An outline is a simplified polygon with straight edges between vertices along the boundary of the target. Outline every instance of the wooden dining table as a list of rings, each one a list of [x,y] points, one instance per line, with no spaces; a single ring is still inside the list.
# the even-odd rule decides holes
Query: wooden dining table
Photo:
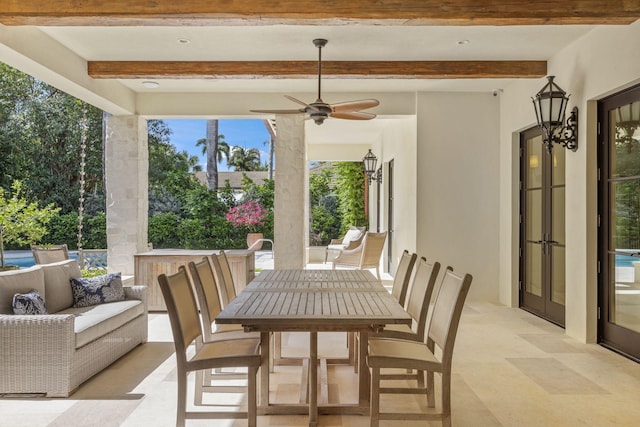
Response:
[[[262,363],[260,371],[259,414],[309,414],[309,426],[317,426],[318,414],[358,414],[365,415],[369,413],[369,372],[366,366],[367,339],[369,333],[379,331],[389,324],[411,324],[411,318],[374,275],[365,270],[263,270],[246,287],[216,318],[217,324],[241,324],[247,332],[260,331]],[[340,404],[318,403],[318,351],[317,332],[356,332],[360,334],[358,364],[358,402],[353,404],[344,403]],[[308,404],[286,404],[269,402],[269,384],[270,336],[272,332],[309,332]]]

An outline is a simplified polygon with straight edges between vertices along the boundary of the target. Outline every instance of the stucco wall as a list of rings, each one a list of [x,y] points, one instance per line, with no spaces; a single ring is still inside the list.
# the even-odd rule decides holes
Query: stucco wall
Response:
[[[579,151],[567,153],[566,174],[566,243],[567,247],[566,266],[566,334],[581,340],[592,342],[596,340],[597,326],[597,191],[596,148],[597,128],[596,101],[640,82],[640,21],[630,26],[616,26],[596,28],[549,60],[548,75],[556,75],[556,83],[571,95],[569,107],[578,106],[580,110],[579,119]],[[513,173],[516,159],[514,139],[518,131],[536,124],[530,98],[545,84],[545,78],[534,81],[524,81],[515,83],[505,88],[500,114],[501,176],[500,202],[501,224],[501,260],[500,291],[501,301],[508,304],[517,303],[517,258],[506,256],[518,250],[517,227],[513,227],[514,205],[518,205],[515,182],[518,178],[517,173]]]
[[[499,97],[494,97],[489,93],[425,93],[418,96],[417,148],[417,250],[419,254],[442,263],[444,269],[448,264],[461,273],[470,273],[474,277],[469,296],[470,300],[498,301],[499,231],[499,163]]]
[[[394,160],[394,203],[392,268],[394,274],[403,249],[416,253],[417,237],[415,232],[417,224],[417,187],[416,178],[417,174],[416,147],[416,117],[409,117],[390,120],[388,125],[382,130],[382,143],[376,153],[384,165],[383,170],[383,179],[380,210],[381,214],[380,222],[381,230],[388,230],[388,220],[387,215],[389,187],[388,164],[390,160]],[[372,218],[375,218],[375,192],[372,191],[371,209],[373,214]],[[387,271],[387,263],[385,262],[383,271]]]

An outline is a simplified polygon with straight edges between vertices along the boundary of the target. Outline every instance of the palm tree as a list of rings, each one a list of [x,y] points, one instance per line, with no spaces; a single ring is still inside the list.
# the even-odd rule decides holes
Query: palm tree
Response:
[[[202,146],[202,155],[207,154],[207,188],[217,190],[218,184],[218,169],[217,164],[223,161],[223,156],[229,159],[230,146],[224,141],[224,135],[218,133],[218,120],[207,120],[207,137],[199,139],[196,143],[196,147]]]
[[[231,150],[231,154],[228,160],[228,165],[234,167],[234,171],[251,171],[260,170],[261,166],[260,159],[260,152],[257,148],[245,149],[244,147],[234,146]]]
[[[266,120],[266,118],[263,122],[266,128],[270,135],[270,140],[263,143],[269,145],[269,149],[268,166],[267,164],[269,175],[269,179],[273,179],[273,171],[274,149],[276,134],[275,121],[271,120]]]
[[[198,156],[188,156],[187,161],[188,164],[191,171],[196,172],[200,172],[202,171],[202,167],[199,163],[200,160]]]

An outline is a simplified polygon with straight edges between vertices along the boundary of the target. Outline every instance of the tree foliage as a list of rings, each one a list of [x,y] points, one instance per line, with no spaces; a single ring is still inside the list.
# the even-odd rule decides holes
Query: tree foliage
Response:
[[[61,208],[62,213],[78,210],[79,200],[81,123],[86,119],[87,123],[85,187],[89,193],[103,195],[102,142],[102,111],[83,102],[51,86],[0,63],[0,167],[4,173],[0,177],[0,187],[8,190],[15,179],[23,182],[25,195],[46,205],[52,203]],[[83,115],[85,107],[87,114]]]
[[[335,187],[334,191],[338,200],[342,223],[341,231],[345,233],[349,226],[368,226],[365,214],[364,203],[364,193],[365,189],[364,176],[364,171],[362,163],[350,162],[340,162],[335,164]]]
[[[50,220],[59,210],[52,204],[42,207],[36,202],[27,200],[22,193],[22,182],[18,181],[14,181],[12,188],[12,194],[7,195],[4,190],[0,190],[0,252],[1,266],[5,268],[4,253],[4,242],[8,243],[25,244],[36,243],[46,234],[47,230],[46,226]]]

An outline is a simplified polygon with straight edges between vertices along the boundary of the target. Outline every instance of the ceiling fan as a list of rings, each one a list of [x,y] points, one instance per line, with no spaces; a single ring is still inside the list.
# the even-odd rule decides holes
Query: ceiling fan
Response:
[[[308,104],[293,97],[285,95],[286,98],[305,107],[298,109],[272,110],[249,110],[252,112],[263,113],[286,114],[297,114],[304,113],[309,115],[317,125],[321,125],[328,117],[351,120],[369,120],[375,118],[375,114],[359,111],[365,109],[374,107],[379,105],[379,101],[375,99],[369,99],[329,104],[324,102],[321,97],[321,88],[322,66],[321,53],[322,49],[327,43],[327,39],[314,39],[313,43],[318,49],[318,96],[315,102]]]

